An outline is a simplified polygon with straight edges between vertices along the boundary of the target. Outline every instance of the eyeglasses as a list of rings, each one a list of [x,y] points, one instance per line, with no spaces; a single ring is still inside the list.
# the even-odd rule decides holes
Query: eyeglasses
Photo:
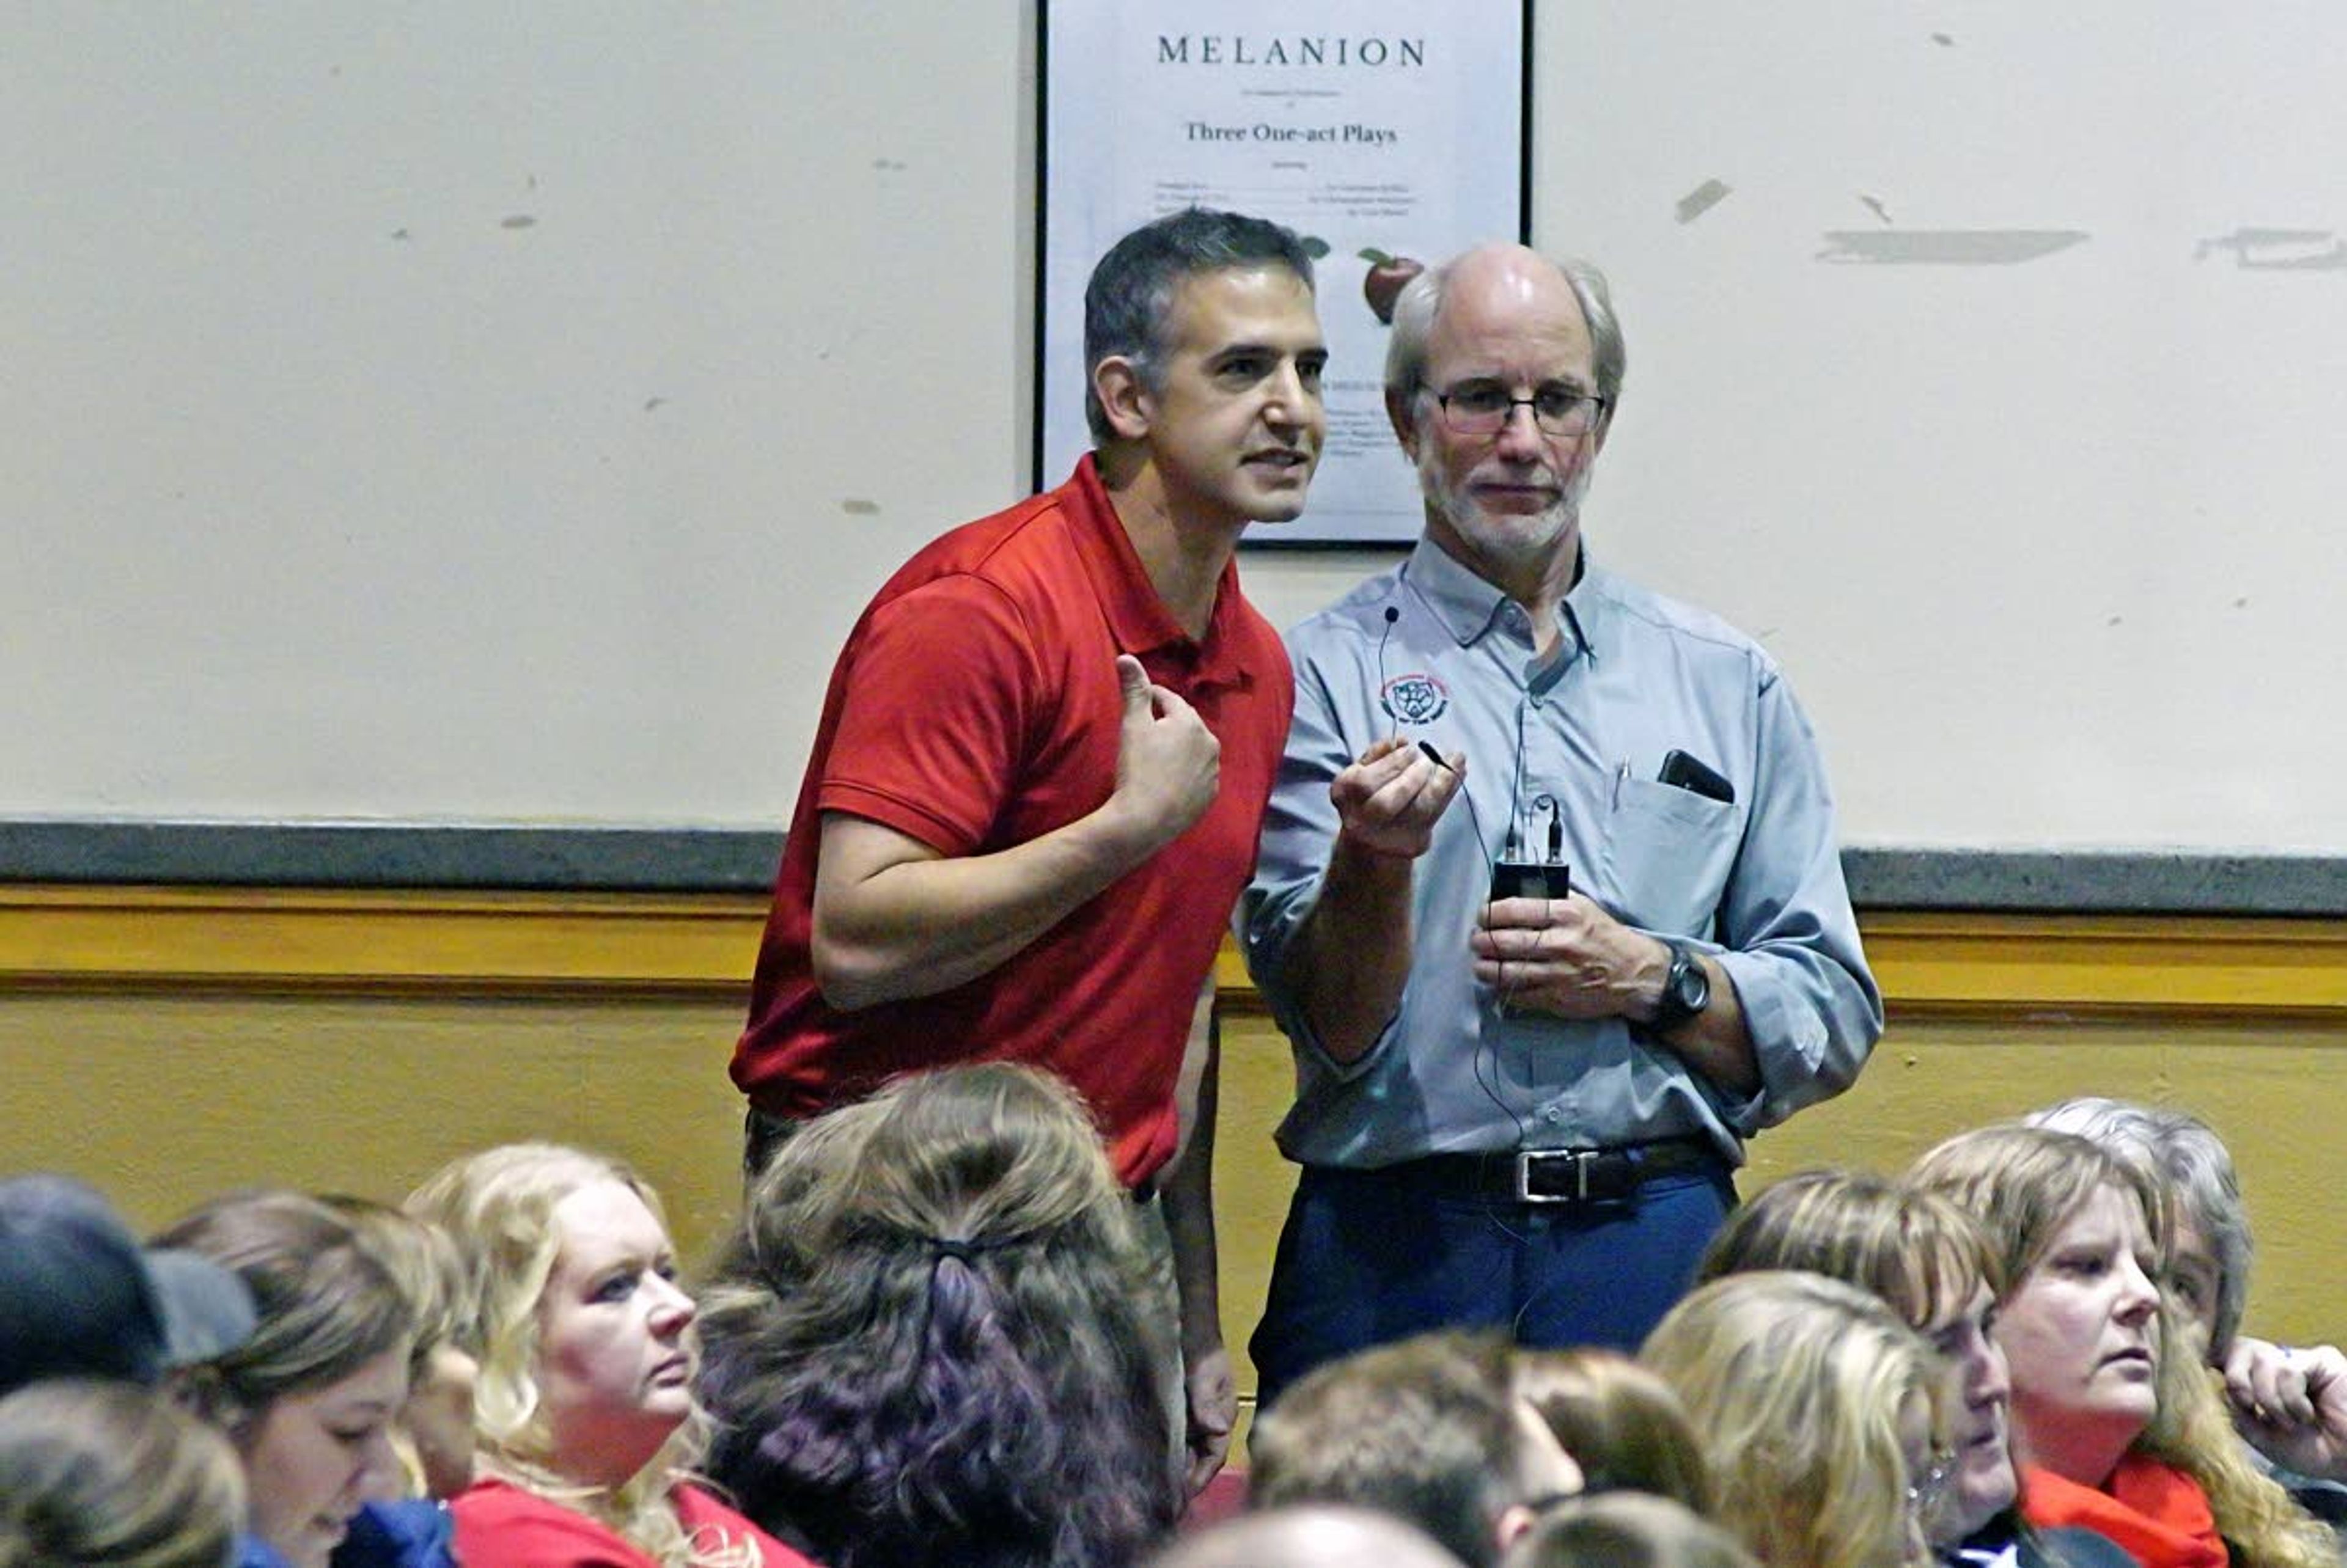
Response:
[[[1906,1490],[1906,1501],[1912,1516],[1920,1520],[1927,1520],[1936,1513],[1946,1498],[1957,1467],[1955,1455],[1944,1450],[1935,1450],[1925,1463],[1913,1474]]]
[[[1470,436],[1494,436],[1505,428],[1517,406],[1530,407],[1537,429],[1551,437],[1577,437],[1586,434],[1609,403],[1604,397],[1566,385],[1545,385],[1528,397],[1516,397],[1508,387],[1496,381],[1471,381],[1458,384],[1446,392],[1433,394],[1446,425],[1455,434]]]

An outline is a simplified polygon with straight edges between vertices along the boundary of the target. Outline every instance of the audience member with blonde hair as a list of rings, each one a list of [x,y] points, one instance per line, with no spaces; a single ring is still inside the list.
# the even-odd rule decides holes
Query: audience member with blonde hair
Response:
[[[2124,1568],[2128,1560],[2108,1539],[2083,1530],[2062,1530],[2042,1538],[2014,1509],[2019,1490],[2009,1450],[2010,1378],[2004,1356],[1990,1333],[1995,1302],[2004,1277],[1999,1261],[1978,1225],[1945,1198],[1897,1179],[1853,1171],[1816,1169],[1775,1184],[1733,1214],[1707,1254],[1698,1276],[1705,1280],[1759,1269],[1798,1269],[1840,1279],[1874,1294],[1933,1345],[1955,1373],[1952,1443],[1955,1467],[1942,1507],[1926,1526],[1932,1545],[1950,1563],[1992,1561],[2009,1554],[2024,1568],[2052,1563],[2076,1568]]]
[[[1998,1307],[1996,1336],[2012,1369],[2014,1457],[2021,1467],[2024,1512],[2036,1524],[2085,1524],[2116,1540],[2147,1568],[2337,1568],[2332,1537],[2254,1467],[2231,1431],[2213,1375],[2199,1360],[2160,1291],[2171,1232],[2166,1192],[2150,1172],[2077,1135],[2014,1124],[1974,1130],[1942,1143],[1919,1161],[1913,1175],[1981,1219],[2008,1282]]]
[[[1367,1350],[1308,1372],[1255,1421],[1250,1446],[1250,1499],[1259,1508],[1328,1502],[1377,1509],[1421,1528],[1471,1568],[1489,1568],[1550,1502],[1580,1492],[1582,1471],[1538,1414],[1516,1391],[1512,1348],[1494,1333],[1446,1329]]]
[[[805,1562],[692,1481],[706,1434],[692,1393],[693,1300],[677,1286],[674,1254],[655,1194],[620,1162],[551,1143],[502,1146],[451,1163],[409,1198],[410,1211],[445,1229],[464,1256],[478,1294],[459,1339],[481,1366],[476,1398],[479,1479],[454,1501],[457,1552],[466,1568],[778,1568]]]
[[[2144,1168],[2162,1184],[2168,1201],[2168,1284],[2183,1328],[2199,1358],[2222,1368],[2234,1345],[2242,1316],[2254,1246],[2229,1152],[2206,1123],[2184,1112],[2086,1095],[2065,1101],[2029,1114],[2024,1124],[2077,1134]]]
[[[1950,1471],[1941,1447],[1944,1433],[1945,1365],[1919,1335],[1876,1297],[1841,1282],[1806,1273],[1765,1271],[1730,1276],[1698,1287],[1673,1308],[1646,1341],[1641,1358],[1673,1386],[1707,1441],[1717,1498],[1713,1516],[1768,1568],[1924,1568],[1932,1560],[1923,1528]]]
[[[258,1320],[252,1337],[231,1351],[176,1374],[173,1382],[197,1409],[227,1432],[245,1468],[250,1502],[249,1535],[241,1551],[248,1568],[325,1568],[330,1560],[348,1568],[447,1568],[445,1529],[383,1534],[353,1529],[372,1500],[395,1494],[401,1474],[389,1435],[405,1397],[415,1322],[410,1303],[386,1268],[340,1215],[311,1197],[280,1190],[228,1194],[201,1205],[158,1237],[159,1245],[200,1255],[237,1274],[250,1293]]]
[[[1582,1471],[1586,1494],[1625,1490],[1667,1498],[1699,1514],[1709,1512],[1713,1492],[1710,1468],[1682,1402],[1665,1380],[1631,1358],[1606,1349],[1586,1348],[1574,1350],[1518,1350],[1514,1358],[1514,1391],[1543,1421]]]
[[[155,1389],[129,1382],[62,1378],[33,1383],[0,1400],[0,1568],[228,1568],[248,1510],[242,1469],[224,1437]]]
[[[1675,1499],[1644,1491],[1617,1491],[1572,1500],[1548,1512],[1532,1532],[1512,1545],[1501,1568],[1758,1568],[1750,1553],[1728,1532]]]
[[[819,1117],[783,1142],[753,1187],[743,1223],[705,1298],[702,1391],[721,1428],[710,1469],[754,1520],[794,1530],[833,1568],[936,1562],[961,1568],[1100,1568],[1128,1562],[1170,1530],[1184,1497],[1153,1315],[1132,1200],[1117,1182],[1092,1120],[1066,1084],[1030,1067],[990,1062],[904,1076],[870,1099]]]
[[[2026,1123],[2080,1134],[2152,1170],[2165,1184],[2172,1200],[2174,1232],[2166,1281],[2176,1307],[2208,1362],[2223,1372],[2236,1427],[2268,1460],[2293,1473],[2276,1474],[2298,1501],[2337,1527],[2347,1522],[2347,1354],[2332,1344],[2289,1348],[2240,1332],[2255,1244],[2230,1153],[2209,1124],[2179,1109],[2090,1096],[2069,1099],[2031,1114]]]

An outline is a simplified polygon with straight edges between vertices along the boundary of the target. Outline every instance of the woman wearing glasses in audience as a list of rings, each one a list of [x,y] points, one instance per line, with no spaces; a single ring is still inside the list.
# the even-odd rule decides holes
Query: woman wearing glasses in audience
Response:
[[[458,1338],[480,1366],[475,1399],[478,1479],[453,1502],[458,1558],[468,1568],[798,1568],[806,1562],[694,1483],[692,1472],[705,1444],[706,1423],[692,1397],[694,1301],[677,1286],[673,1251],[653,1192],[620,1162],[565,1147],[537,1143],[503,1146],[451,1163],[411,1196],[409,1210],[443,1228],[465,1257],[478,1294]]]
[[[1693,1291],[1666,1315],[1642,1349],[1641,1359],[1674,1387],[1708,1445],[1716,1494],[1713,1518],[1738,1537],[1766,1568],[1932,1568],[1923,1522],[1936,1511],[1953,1466],[1943,1444],[1949,1426],[1945,1367],[1929,1345],[1877,1298],[1840,1281],[1798,1271],[1760,1271],[1719,1278]]]
[[[1952,1448],[1956,1465],[1941,1508],[1926,1525],[1931,1542],[1944,1563],[1997,1568],[2126,1568],[2131,1560],[2112,1541],[2086,1530],[2034,1531],[2020,1516],[2007,1437],[2011,1388],[2005,1358],[1990,1335],[2001,1270],[1984,1235],[1968,1217],[1942,1197],[1891,1178],[1852,1171],[1815,1170],[1780,1181],[1733,1214],[1711,1246],[1699,1274],[1702,1280],[1758,1269],[1801,1269],[1840,1279],[1872,1293],[1931,1342],[1951,1365],[1956,1396]]]
[[[1924,1155],[1912,1176],[1981,1219],[2008,1284],[1997,1307],[1995,1337],[2008,1361],[2013,1387],[2013,1451],[2021,1471],[2023,1512],[2038,1526],[2083,1524],[2113,1539],[2147,1568],[2338,1568],[2333,1538],[2249,1462],[2228,1423],[2214,1376],[2194,1355],[2161,1288],[2171,1230],[2164,1194],[2154,1177],[2075,1134],[2007,1124],[1959,1134]]]

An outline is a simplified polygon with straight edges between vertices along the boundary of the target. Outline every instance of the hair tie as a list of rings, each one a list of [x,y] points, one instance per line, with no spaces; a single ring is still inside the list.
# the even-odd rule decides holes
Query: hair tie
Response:
[[[1002,1243],[1000,1239],[946,1238],[932,1238],[928,1242],[935,1259],[953,1258],[967,1266],[972,1265],[979,1255],[999,1249]]]
[[[1025,1234],[999,1235],[985,1238],[954,1237],[949,1238],[933,1237],[924,1238],[934,1262],[950,1257],[968,1266],[973,1264],[979,1255],[999,1250],[1027,1239]]]

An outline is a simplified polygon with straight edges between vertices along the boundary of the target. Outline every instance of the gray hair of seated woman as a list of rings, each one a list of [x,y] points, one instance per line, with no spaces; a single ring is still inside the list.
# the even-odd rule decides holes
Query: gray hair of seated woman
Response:
[[[2255,1248],[2233,1162],[2223,1142],[2203,1121],[2182,1111],[2096,1096],[2068,1099],[2028,1115],[2025,1124],[2075,1133],[2147,1165],[2167,1182],[2181,1212],[2209,1245],[2218,1270],[2213,1303],[2205,1304],[2211,1324],[2209,1359],[2221,1367],[2239,1328]]]

